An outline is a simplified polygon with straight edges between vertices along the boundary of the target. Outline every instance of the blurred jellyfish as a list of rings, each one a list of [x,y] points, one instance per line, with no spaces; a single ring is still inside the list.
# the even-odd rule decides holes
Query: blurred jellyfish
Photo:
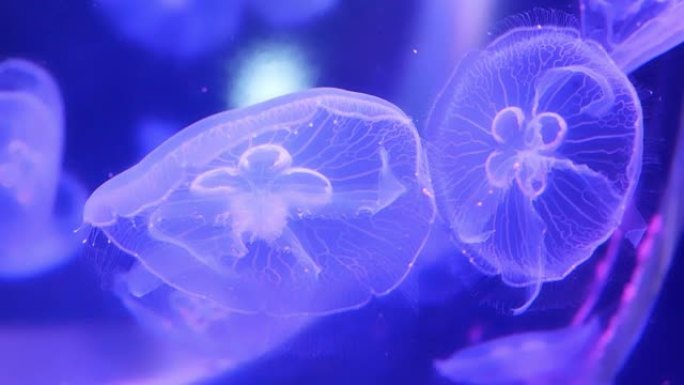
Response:
[[[250,107],[218,114],[195,123],[166,141],[137,165],[106,182],[92,194],[84,209],[84,221],[102,230],[112,242],[138,260],[150,274],[131,274],[128,279],[129,291],[138,297],[157,288],[161,281],[184,292],[210,300],[231,311],[297,314],[327,313],[360,306],[374,296],[390,292],[404,279],[426,239],[435,213],[432,194],[420,141],[412,122],[399,109],[382,99],[335,89],[314,89],[283,97]]]
[[[680,44],[684,39],[684,25],[681,21],[684,16],[684,1],[680,0],[581,0],[580,5],[582,20],[583,34],[588,38],[598,41],[604,46],[618,66],[627,73],[632,71],[661,54]]]
[[[257,14],[264,20],[274,27],[289,27],[311,21],[331,11],[337,4],[339,0],[249,0],[248,3]]]
[[[597,339],[600,334],[599,322],[595,320],[588,324],[551,331],[529,332],[499,338],[458,351],[446,360],[438,362],[436,366],[441,373],[452,380],[470,384],[566,384],[587,384],[583,367],[577,364],[584,362],[591,349],[591,343]]]
[[[229,106],[233,108],[246,106],[262,102],[280,96],[310,88],[314,84],[316,73],[308,62],[307,54],[298,46],[286,43],[269,42],[256,45],[243,54],[237,63],[235,75],[231,81],[230,92],[228,96]]]
[[[124,37],[146,48],[163,55],[181,58],[192,58],[228,44],[238,29],[242,11],[242,0],[134,0],[97,0],[98,7],[113,26],[119,30]]]
[[[78,226],[85,194],[79,184],[70,177],[60,175],[64,125],[62,101],[57,84],[45,70],[30,62],[19,59],[10,59],[0,63],[0,213],[0,276],[8,278],[34,275],[59,265],[74,254],[74,249],[79,245],[77,237],[73,232]]]
[[[561,280],[577,266],[591,256],[596,247],[604,242],[620,223],[625,207],[633,192],[641,167],[642,116],[640,103],[630,82],[596,43],[583,41],[574,29],[546,26],[516,28],[498,38],[484,50],[469,56],[456,72],[438,99],[431,114],[427,137],[436,195],[443,216],[449,222],[462,253],[485,274],[498,275],[509,286],[530,288],[529,300],[518,311],[524,310],[536,296],[543,282]]]
[[[168,354],[172,353],[158,369],[146,375],[152,383],[158,383],[163,378],[179,378],[179,376],[188,376],[193,378],[192,382],[221,374],[273,350],[305,327],[314,318],[305,316],[276,317],[261,313],[251,314],[232,312],[210,300],[187,294],[165,284],[161,284],[151,291],[143,294],[131,292],[128,283],[131,275],[149,274],[151,280],[159,280],[141,265],[137,264],[128,274],[121,277],[122,286],[116,290],[126,307],[149,333],[150,338],[154,341],[153,346],[161,346]]]

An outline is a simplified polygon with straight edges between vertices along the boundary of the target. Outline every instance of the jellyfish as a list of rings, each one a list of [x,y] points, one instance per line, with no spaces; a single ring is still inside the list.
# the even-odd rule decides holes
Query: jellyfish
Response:
[[[338,0],[252,0],[248,3],[256,13],[265,21],[269,24],[275,27],[288,27],[298,25],[315,19],[331,11],[338,4]]]
[[[127,0],[98,0],[97,5],[108,21],[127,39],[158,54],[181,59],[191,59],[226,45],[237,31],[240,23],[242,10],[241,0],[201,0],[197,1],[181,0],[151,0],[147,1]]]
[[[183,292],[164,284],[158,286],[152,291],[140,296],[128,290],[126,274],[118,278],[121,285],[115,285],[114,291],[137,321],[154,346],[172,356],[164,360],[164,364],[148,376],[154,378],[180,374],[198,366],[203,369],[199,372],[192,370],[194,381],[215,376],[234,369],[245,363],[277,349],[281,344],[301,331],[316,318],[302,315],[285,317],[273,316],[261,313],[248,314],[230,311],[213,301]],[[147,272],[134,272],[134,274],[151,273]]]
[[[576,313],[571,324],[565,327],[543,331],[531,331],[504,336],[468,346],[435,363],[437,370],[443,375],[455,381],[473,384],[543,384],[552,383],[575,384],[607,384],[613,382],[646,329],[676,252],[684,227],[684,207],[680,199],[684,189],[684,135],[679,134],[670,168],[668,181],[660,207],[649,221],[646,235],[634,251],[636,259],[630,278],[622,289],[617,302],[609,306],[616,309],[607,318],[604,311],[596,307],[596,298],[606,294],[603,283],[616,265],[615,259],[622,237],[614,235],[605,256],[608,268],[598,267],[596,282],[589,299],[589,311],[584,303]]]
[[[374,296],[386,294],[395,288],[409,272],[428,235],[434,215],[434,201],[425,158],[417,132],[410,119],[395,106],[379,98],[335,89],[313,89],[285,96],[252,106],[216,114],[189,126],[152,151],[140,163],[104,183],[89,197],[84,209],[84,222],[101,230],[117,247],[133,256],[142,267],[141,274],[131,274],[127,285],[139,297],[164,283],[183,292],[211,300],[232,311],[277,314],[323,314],[360,306]]]
[[[0,170],[0,277],[7,279],[27,277],[47,271],[67,261],[79,244],[78,237],[72,232],[80,224],[81,210],[85,197],[84,189],[77,180],[69,175],[61,173],[61,162],[64,124],[62,102],[58,87],[53,78],[42,68],[30,62],[20,59],[9,59],[0,63]]]
[[[447,377],[460,383],[477,384],[546,384],[550,383],[579,384],[594,383],[585,381],[590,376],[584,365],[595,340],[601,335],[600,323],[594,318],[591,323],[549,331],[539,331],[516,334],[495,339],[469,347],[457,352],[447,359],[436,363],[437,370]]]
[[[470,55],[459,67],[433,107],[426,134],[429,145],[428,153],[438,206],[442,215],[448,222],[460,251],[481,271],[488,275],[499,275],[508,286],[529,288],[528,301],[515,311],[523,311],[530,305],[544,282],[562,280],[577,266],[590,257],[595,249],[607,239],[619,224],[640,173],[642,146],[642,116],[640,103],[633,87],[625,76],[598,44],[582,40],[576,30],[564,27],[537,26],[516,28],[495,40],[485,50]]]
[[[619,67],[628,73],[678,45],[684,40],[684,24],[680,22],[684,13],[684,1],[678,0],[582,0],[580,4],[583,34],[588,38],[593,39],[601,43]]]

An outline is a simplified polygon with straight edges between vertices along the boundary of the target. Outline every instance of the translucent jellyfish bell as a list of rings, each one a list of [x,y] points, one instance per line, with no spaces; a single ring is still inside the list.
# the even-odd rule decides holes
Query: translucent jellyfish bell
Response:
[[[542,282],[562,279],[578,265],[591,256],[596,247],[605,241],[619,224],[640,172],[642,147],[642,120],[640,102],[630,82],[598,44],[582,40],[574,29],[539,26],[514,29],[497,39],[484,50],[471,55],[459,68],[439,97],[431,115],[427,136],[430,147],[429,155],[437,200],[443,215],[449,222],[455,237],[472,263],[486,274],[499,275],[506,284],[518,287],[536,287],[534,298]]]
[[[79,185],[70,178],[60,177],[64,122],[62,102],[57,84],[45,70],[30,62],[18,59],[11,59],[0,63],[0,213],[0,276],[13,277],[32,275],[57,265],[71,255],[77,243],[73,230],[77,227],[84,195]]]
[[[103,12],[112,25],[125,37],[159,54],[181,58],[191,58],[220,47],[228,42],[239,27],[242,11],[242,0],[147,0],[143,1],[133,0],[97,0],[98,9]]]
[[[116,245],[139,260],[145,274],[130,274],[129,286],[141,294],[155,287],[153,276],[184,292],[208,298],[231,310],[280,314],[326,313],[361,305],[375,295],[387,293],[403,280],[426,240],[434,215],[433,200],[420,140],[410,119],[394,106],[382,99],[335,89],[314,89],[274,99],[268,102],[211,116],[186,128],[161,145],[137,165],[104,183],[92,195],[85,206],[84,221],[103,230]]]

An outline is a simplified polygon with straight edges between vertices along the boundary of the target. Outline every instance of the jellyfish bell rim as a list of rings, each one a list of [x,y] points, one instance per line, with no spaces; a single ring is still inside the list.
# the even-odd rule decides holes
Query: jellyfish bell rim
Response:
[[[577,28],[543,24],[533,26],[515,27],[497,37],[483,48],[471,51],[457,64],[443,87],[436,95],[429,111],[423,133],[424,139],[429,144],[435,137],[448,118],[448,112],[454,104],[454,95],[462,93],[462,76],[484,57],[495,57],[502,54],[496,50],[507,49],[517,43],[511,39],[519,35],[534,37],[555,32],[563,33],[568,38],[586,46],[593,59],[588,65],[593,68],[610,66],[612,70],[608,79],[611,85],[619,81],[622,88],[628,92],[630,100],[635,101],[633,105],[637,118],[634,122],[633,150],[625,169],[625,177],[630,181],[622,196],[621,203],[615,210],[618,226],[622,220],[627,204],[633,197],[639,178],[642,165],[643,143],[643,111],[640,99],[631,81],[599,43],[591,39],[585,40]],[[595,250],[609,239],[615,229],[605,234],[587,247],[591,252],[578,261],[567,265],[560,274],[545,275],[525,282],[516,282],[505,278],[500,267],[495,266],[470,247],[474,260],[482,260],[485,264],[471,262],[481,273],[500,277],[504,283],[511,287],[522,288],[550,282],[563,280],[579,266],[593,256]],[[435,192],[435,201],[440,217],[451,222],[453,216],[445,206],[443,182],[435,181],[435,179],[444,179],[445,172],[434,166],[440,156],[432,145],[426,145],[425,152],[431,167],[431,175]],[[454,227],[450,225],[453,236],[452,245],[472,245],[462,240]],[[493,267],[497,271],[491,275]]]
[[[105,197],[117,191],[125,191],[130,189],[130,184],[138,183],[141,178],[138,174],[146,173],[156,167],[158,163],[173,158],[179,149],[186,146],[186,142],[198,139],[206,130],[218,130],[222,128],[234,131],[229,127],[238,125],[242,122],[259,118],[264,118],[268,121],[268,116],[279,110],[291,108],[287,106],[293,102],[306,106],[311,110],[321,107],[329,111],[345,116],[364,116],[376,119],[394,120],[413,127],[411,131],[417,144],[418,153],[422,152],[421,142],[413,121],[397,106],[381,98],[366,94],[334,88],[314,88],[281,96],[259,103],[245,107],[222,111],[199,120],[187,126],[166,140],[137,163],[106,181],[93,192],[84,207],[84,221],[95,226],[106,226],[115,222],[117,216],[131,216],[153,203],[148,202],[140,207],[125,211],[115,211],[116,203]],[[356,108],[362,102],[367,105],[367,109],[353,112],[343,111],[331,105],[329,100],[340,100],[354,102]],[[298,121],[293,119],[288,122],[267,122],[272,126],[282,126]],[[294,113],[300,119],[309,116],[310,112]],[[257,135],[257,131],[246,133],[245,137]],[[316,103],[311,103],[315,99],[319,99]],[[162,195],[156,199],[163,199]]]

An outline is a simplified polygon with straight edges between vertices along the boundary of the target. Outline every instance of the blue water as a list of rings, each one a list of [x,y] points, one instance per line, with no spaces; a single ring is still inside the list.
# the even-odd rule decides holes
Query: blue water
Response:
[[[208,309],[169,290],[141,303],[119,287],[120,273],[129,269],[134,260],[107,241],[106,235],[83,227],[78,236],[85,241],[69,262],[36,277],[0,280],[0,383],[99,383],[107,379],[139,378],[167,342],[186,357],[218,357],[226,352],[247,361],[227,371],[216,370],[200,383],[235,384],[453,384],[433,367],[435,360],[443,360],[469,344],[475,333],[486,339],[524,331],[553,329],[567,325],[583,302],[599,260],[593,258],[578,267],[567,280],[544,285],[538,294],[514,289],[471,268],[466,261],[446,262],[448,234],[433,234],[438,241],[401,285],[386,296],[375,297],[361,308],[320,317],[271,322],[269,318],[235,318],[230,327],[255,326],[228,344],[216,343],[227,335],[196,330],[224,310]],[[116,18],[107,13],[113,1],[6,0],[0,3],[0,60],[18,56],[44,67],[59,84],[64,105],[65,129],[63,169],[90,193],[107,180],[132,166],[170,134],[214,113],[255,101],[237,92],[248,77],[243,64],[256,52],[276,46],[302,57],[309,71],[303,87],[332,87],[373,95],[394,103],[412,117],[422,136],[429,107],[456,64],[455,59],[436,56],[422,69],[413,58],[440,53],[420,40],[422,0],[341,0],[332,5],[321,4],[309,21],[271,19],[245,5],[234,27],[202,32],[202,40],[225,34],[219,43],[194,46],[192,41],[177,44],[155,45],[116,27]],[[684,82],[684,47],[679,46],[645,64],[629,75],[642,104],[644,121],[643,168],[635,193],[637,209],[647,220],[658,210],[666,183],[680,122]],[[654,311],[640,341],[616,380],[618,384],[684,384],[681,349],[684,337],[682,241]],[[493,3],[480,47],[499,34],[520,24],[521,19],[504,19],[542,6],[579,16],[575,1],[529,1]],[[619,298],[637,263],[626,242],[597,305],[603,317],[620,309]],[[159,298],[179,300],[179,307],[193,312],[192,327],[165,329],[156,315],[175,322],[187,322],[173,308],[159,307]],[[509,312],[533,296],[534,301],[523,315],[513,316]],[[140,134],[148,121],[163,122],[148,133]],[[186,21],[161,30],[172,35]],[[189,383],[178,375],[161,383]],[[53,352],[62,347],[64,360]],[[272,332],[265,338],[254,330]],[[606,244],[598,246],[598,253],[606,252]]]

